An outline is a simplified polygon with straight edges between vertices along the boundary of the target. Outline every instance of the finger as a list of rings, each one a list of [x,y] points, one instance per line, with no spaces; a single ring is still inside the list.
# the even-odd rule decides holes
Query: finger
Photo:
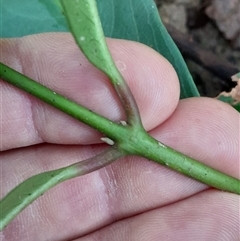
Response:
[[[1,61],[13,68],[75,101],[100,114],[114,121],[124,120],[124,111],[114,90],[106,76],[90,64],[79,50],[69,34],[58,34],[37,35],[16,39],[1,40]],[[96,132],[68,116],[9,85],[4,82],[0,82],[2,95],[2,123],[1,134],[3,142],[1,148],[3,150],[45,142],[67,144],[86,144],[100,142],[100,135]],[[108,43],[114,59],[117,65],[130,87],[137,101],[145,128],[149,130],[155,127],[169,117],[176,107],[179,96],[179,87],[177,77],[171,65],[155,51],[141,44],[128,41],[108,39]]]
[[[105,168],[85,176],[68,181],[56,187],[44,195],[32,204],[30,208],[25,209],[5,231],[8,240],[14,240],[13,233],[18,233],[18,241],[24,238],[28,228],[29,239],[40,240],[44,239],[57,240],[79,237],[105,226],[115,221],[141,213],[179,201],[207,189],[206,186],[144,159],[136,157],[130,157],[118,161]],[[204,151],[204,162],[219,169],[231,159],[230,166],[227,172],[235,177],[239,166],[239,157],[234,143],[239,143],[239,137],[235,131],[239,125],[239,115],[227,105],[208,99],[193,98],[179,103],[175,114],[169,119],[170,123],[166,129],[167,122],[163,124],[163,128],[155,128],[151,133],[161,141],[165,142],[170,146],[177,146],[180,151],[188,152],[194,158],[201,157],[200,152],[196,151],[201,147]],[[92,156],[99,152],[102,147],[62,147],[46,145],[42,145],[38,147],[29,147],[24,150],[15,150],[2,155],[4,175],[0,183],[7,183],[9,189],[25,178],[34,174],[36,170],[40,171],[58,168]],[[215,144],[211,135],[207,131],[210,124],[211,128],[220,128],[221,135],[213,129],[218,141],[225,147],[225,155],[220,148],[214,149],[215,154],[211,155]],[[206,109],[212,110],[216,108],[219,110],[211,114],[210,121],[204,121],[206,116]],[[185,141],[189,139],[197,143],[193,148]],[[202,122],[194,128],[188,128],[195,125],[196,118]],[[179,134],[179,140],[182,140],[182,145],[178,145],[178,140],[175,134]],[[186,121],[188,129],[182,126]],[[25,229],[21,224],[24,219]],[[196,135],[198,128],[202,130]],[[10,175],[16,177],[9,180]],[[202,142],[198,141],[199,138],[205,140]],[[166,130],[176,131],[173,136],[171,131]],[[34,212],[35,218],[30,217]],[[188,148],[183,147],[186,143]],[[41,226],[41,233],[38,232]],[[221,115],[221,121],[218,120]]]
[[[160,240],[179,241],[183,240],[188,241],[196,240],[201,241],[213,241],[238,240],[240,235],[239,230],[239,196],[210,190],[212,191],[206,191],[177,203],[147,212],[115,223],[79,239],[75,239],[75,241],[86,241],[101,240],[108,241],[112,240],[119,241],[126,240],[137,241]]]
[[[238,112],[228,105],[216,100],[208,98],[192,98],[190,99],[182,100],[173,114],[166,122],[159,126],[150,133],[159,140],[175,149],[195,158],[227,174],[240,178],[239,167],[239,160],[240,152],[239,139],[240,115]]]

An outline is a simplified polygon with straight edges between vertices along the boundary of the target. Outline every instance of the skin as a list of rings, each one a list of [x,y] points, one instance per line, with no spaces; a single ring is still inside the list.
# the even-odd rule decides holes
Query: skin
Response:
[[[121,241],[189,240],[218,241],[239,241],[239,196],[213,189],[145,159],[137,157],[128,157],[117,161],[107,167],[84,176],[67,181],[51,189],[22,212],[0,235],[2,241],[37,240]],[[128,41],[107,39],[110,49],[118,66],[129,85],[138,103],[144,127],[158,140],[174,148],[230,175],[240,178],[239,167],[239,130],[240,118],[239,113],[227,105],[216,100],[207,98],[193,98],[179,101],[179,86],[177,76],[171,65],[157,53],[144,45]],[[0,154],[1,168],[1,197],[23,180],[39,172],[62,167],[90,157],[107,147],[100,140],[100,134],[29,95],[11,86],[0,80],[1,102]],[[124,112],[113,89],[105,76],[89,64],[80,52],[69,34],[50,33],[15,39],[0,40],[1,58],[4,63],[60,93],[115,121],[124,120]]]

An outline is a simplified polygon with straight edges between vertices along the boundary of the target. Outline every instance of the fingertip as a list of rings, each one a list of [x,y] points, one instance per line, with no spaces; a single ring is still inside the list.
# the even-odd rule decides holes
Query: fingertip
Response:
[[[109,46],[114,59],[119,69],[129,85],[130,89],[131,89],[138,104],[144,126],[148,130],[153,129],[167,119],[174,111],[179,101],[180,91],[179,80],[175,70],[168,60],[153,49],[143,44],[137,42],[115,39],[108,39]]]
[[[211,98],[199,97],[198,97],[181,100],[176,110],[171,117],[167,121],[157,128],[153,130],[151,134],[165,144],[183,153],[207,164],[223,172],[236,177],[239,178],[239,131],[240,117],[239,113],[230,106],[220,101]]]
[[[123,120],[125,115],[124,110],[108,78],[100,71],[91,65],[79,50],[72,37],[69,33],[49,33],[29,36],[18,39],[9,39],[4,41],[4,51],[1,57],[5,63],[44,85],[95,112],[106,117],[113,121]],[[153,129],[165,120],[172,114],[176,107],[179,99],[179,84],[177,76],[173,68],[169,62],[154,50],[142,44],[125,40],[111,39],[107,39],[110,50],[117,65],[133,93],[140,110],[140,113],[144,127],[148,130]],[[30,119],[32,124],[28,129],[26,140],[24,145],[33,145],[41,141],[45,142],[64,144],[90,144],[99,142],[99,135],[94,131],[64,114],[33,98],[28,95],[24,94],[25,99],[21,99],[20,105],[25,113],[24,118],[19,119],[13,107],[8,110],[15,122],[16,129],[15,132],[17,144],[11,140],[5,145],[9,147],[19,147],[17,140],[21,134],[20,130],[25,128]],[[11,126],[8,119],[10,115],[3,115],[7,124],[4,128],[6,131],[5,135],[8,136]],[[24,92],[10,90],[14,99],[20,99]],[[32,111],[27,111],[24,107],[27,99]],[[4,98],[5,103],[9,103],[9,95]],[[36,132],[41,138],[41,140],[36,136]]]

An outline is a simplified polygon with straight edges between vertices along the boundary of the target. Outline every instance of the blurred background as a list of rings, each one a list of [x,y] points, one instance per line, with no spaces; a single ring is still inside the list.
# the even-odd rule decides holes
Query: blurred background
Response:
[[[221,91],[229,91],[237,84],[231,81],[231,75],[240,72],[240,0],[155,0],[161,16],[162,20],[180,49],[192,74],[199,91],[203,96],[216,97]]]

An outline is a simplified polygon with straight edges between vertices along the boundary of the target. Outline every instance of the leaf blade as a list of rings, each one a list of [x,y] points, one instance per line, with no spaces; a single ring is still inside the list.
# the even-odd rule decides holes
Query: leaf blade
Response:
[[[76,167],[72,166],[68,166],[60,169],[41,173],[31,177],[21,183],[17,186],[2,199],[0,201],[0,231],[3,230],[6,225],[25,208],[48,190],[58,184],[68,179],[78,176],[79,172]]]
[[[200,95],[190,73],[180,52],[164,26],[159,16],[159,13],[153,0],[133,0],[111,1],[112,5],[107,1],[97,0],[101,19],[104,30],[106,36],[115,38],[119,38],[131,40],[143,43],[151,47],[168,59],[175,69],[179,77],[181,92],[181,98],[186,98]]]
[[[62,5],[65,13],[66,13],[70,28],[75,40],[82,51],[92,64],[105,73],[111,78],[118,70],[117,70],[113,60],[109,52],[106,42],[104,41],[105,37],[103,34],[100,20],[98,16],[98,11],[94,0],[80,0],[82,1],[74,0],[62,0]]]
[[[180,79],[181,93],[181,98],[185,98],[195,96],[199,96],[199,94],[186,65],[178,49],[162,23],[158,13],[158,11],[153,0],[121,0],[123,1],[114,0],[110,1],[106,0],[97,0],[97,4],[105,35],[109,37],[125,39],[136,41],[147,45],[153,48],[169,60],[176,70]],[[61,11],[52,1],[46,0],[31,0],[33,1],[24,0],[20,1],[16,0],[1,0],[5,3],[1,5],[3,6],[2,29],[1,37],[17,37],[42,32],[48,32],[52,31],[56,32],[65,31],[69,31],[64,17]],[[15,12],[16,6],[20,10]],[[55,2],[59,2],[59,0],[54,0]],[[18,27],[16,27],[16,22],[18,23]],[[38,12],[34,10],[38,8]]]
[[[142,128],[142,124],[140,116],[138,107],[134,98],[129,88],[115,64],[107,45],[98,12],[97,6],[95,0],[70,0],[61,0],[62,6],[65,14],[68,21],[69,26],[77,44],[89,61],[96,67],[102,71],[108,76],[114,87],[121,101],[126,112],[127,118],[127,122],[134,125]]]
[[[3,38],[20,37],[32,34],[40,33],[45,32],[57,32],[68,31],[68,30],[65,18],[62,13],[61,8],[57,7],[56,3],[52,1],[46,0],[20,0],[22,1],[14,0],[1,0],[0,13],[1,11],[0,32],[0,37]]]

